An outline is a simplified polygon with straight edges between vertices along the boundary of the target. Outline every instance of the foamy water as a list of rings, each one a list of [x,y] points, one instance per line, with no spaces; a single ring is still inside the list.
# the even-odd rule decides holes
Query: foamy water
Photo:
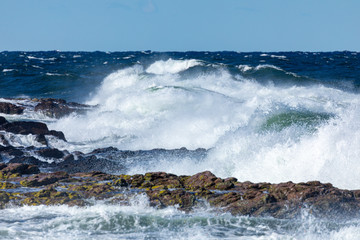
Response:
[[[7,91],[17,93],[9,96],[33,97],[88,96],[85,103],[98,106],[84,115],[75,114],[56,120],[27,109],[22,116],[6,115],[7,120],[35,120],[46,122],[50,129],[63,131],[68,142],[47,136],[49,146],[71,152],[78,150],[86,153],[98,148],[113,146],[121,150],[148,150],[157,148],[174,149],[185,147],[191,149],[204,148],[208,151],[198,154],[177,152],[173,154],[147,154],[121,160],[126,172],[132,174],[159,171],[188,175],[210,169],[218,177],[236,177],[239,181],[268,182],[274,183],[292,181],[297,182],[315,180],[331,183],[338,188],[360,189],[360,163],[360,100],[356,85],[358,80],[357,53],[205,53],[167,53],[168,59],[151,52],[113,53],[75,53],[53,52],[49,53],[22,53],[18,59],[19,65],[7,65],[7,56],[16,53],[1,53],[0,57],[4,58],[1,74],[7,80],[15,79],[12,87],[3,84],[1,89],[5,98]],[[192,213],[184,213],[173,207],[162,209],[151,208],[146,196],[140,195],[131,200],[127,206],[109,205],[97,200],[93,206],[81,207],[53,206],[40,206],[12,207],[0,211],[0,239],[221,239],[360,239],[360,220],[315,219],[305,207],[300,218],[293,219],[253,218],[222,213],[204,204]],[[31,146],[42,147],[31,134],[27,136],[4,133],[5,138],[14,146]],[[32,101],[1,99],[15,104],[32,105]],[[36,80],[28,80],[33,72],[39,71]],[[20,73],[24,74],[22,84],[18,83]],[[29,71],[27,61],[31,61],[32,66]],[[43,161],[50,161],[36,156]]]
[[[126,150],[142,150],[158,148],[173,149],[184,147],[190,149],[203,148],[210,149],[207,158],[201,162],[177,161],[173,164],[172,159],[147,166],[141,166],[142,171],[168,171],[178,174],[191,174],[209,169],[221,177],[235,176],[240,180],[278,182],[291,180],[296,182],[314,180],[333,183],[337,187],[354,189],[360,187],[360,180],[356,173],[360,166],[357,162],[360,156],[359,95],[318,84],[303,86],[285,86],[260,83],[254,80],[231,74],[223,67],[214,72],[198,75],[181,75],[182,72],[195,66],[196,60],[171,60],[155,62],[146,69],[140,65],[119,70],[107,76],[88,103],[100,107],[84,116],[73,115],[51,124],[51,128],[63,131],[70,142],[85,143],[88,149],[111,146]],[[157,70],[147,74],[155,65]],[[267,127],[268,121],[275,121]],[[269,66],[260,65],[259,69]],[[131,169],[134,173],[140,169]]]

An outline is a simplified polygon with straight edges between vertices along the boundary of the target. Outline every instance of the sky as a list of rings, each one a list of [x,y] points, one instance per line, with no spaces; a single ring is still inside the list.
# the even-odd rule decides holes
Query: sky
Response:
[[[9,51],[18,50],[27,51],[50,50],[73,51],[138,51],[142,50],[163,51],[263,51],[267,52],[276,51],[335,51],[339,50],[360,51],[360,0],[354,0],[0,0],[0,51]]]

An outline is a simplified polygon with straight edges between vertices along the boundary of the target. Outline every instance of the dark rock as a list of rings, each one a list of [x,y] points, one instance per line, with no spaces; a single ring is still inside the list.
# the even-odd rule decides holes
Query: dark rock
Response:
[[[18,148],[16,148],[12,146],[5,146],[7,147],[0,146],[0,151],[2,154],[6,154],[12,156],[22,156],[24,154],[23,151]]]
[[[55,118],[60,118],[70,114],[74,112],[83,112],[88,108],[91,106],[72,102],[68,103],[64,100],[62,99],[58,99],[46,98],[44,99],[40,99],[38,105],[36,105],[34,109],[36,112],[40,112],[47,116]]]
[[[0,179],[6,180],[6,179],[19,177],[23,175],[24,174],[35,174],[40,172],[38,168],[38,167],[31,165],[19,163],[10,163],[12,164],[7,164],[6,167],[2,168],[0,171]]]
[[[0,143],[5,146],[9,146],[10,145],[8,141],[7,140],[4,135],[0,134]]]
[[[195,190],[201,188],[205,188],[209,189],[210,188],[214,188],[216,183],[215,182],[218,178],[212,173],[210,171],[206,171],[194,175],[187,179],[184,184],[186,189],[193,190]]]
[[[4,118],[5,117],[0,116],[0,125],[7,123],[9,122]]]
[[[112,172],[116,171],[120,171],[124,169],[124,167],[121,163],[101,158],[97,158],[96,156],[92,155],[88,156],[78,155],[76,161],[75,159],[70,157],[65,159],[61,162],[54,164],[53,167],[55,169],[68,172],[69,173],[87,172],[98,171]]]
[[[81,200],[80,198],[81,198],[77,193],[73,193],[58,191],[52,188],[48,188],[50,189],[44,189],[37,192],[31,192],[26,194],[26,198],[21,201],[22,204],[29,205],[54,205],[65,204],[71,206],[82,206],[86,205],[85,201]]]
[[[0,102],[0,113],[9,114],[22,114],[24,110],[24,108],[20,106],[18,106],[14,104],[6,102]],[[1,120],[0,122],[1,124]]]
[[[40,173],[29,177],[23,178],[25,179],[20,180],[20,184],[26,187],[34,187],[47,185],[55,183],[61,180],[69,178],[69,176],[67,173],[63,172],[57,172],[53,173]]]
[[[64,133],[60,131],[50,130],[48,133],[48,135],[51,135],[56,137],[62,140],[66,141],[66,139]]]
[[[40,143],[47,146],[48,144],[44,134],[40,134],[36,136],[35,140]]]
[[[53,130],[49,131],[47,125],[43,123],[39,122],[22,121],[19,121],[15,122],[8,122],[1,125],[0,126],[0,130],[2,130],[16,134],[29,135],[27,134],[42,135],[51,135],[63,140],[66,141],[64,134],[62,132],[56,131]]]
[[[179,205],[179,208],[185,211],[190,211],[194,205],[195,200],[195,196],[192,194],[181,189],[179,189],[172,191],[168,190],[164,189],[166,190],[151,190],[146,192],[146,193],[150,199],[151,205],[159,207],[166,207],[170,206]]]
[[[39,160],[32,156],[25,156],[23,157],[16,157],[10,160],[9,163],[20,163],[32,165],[41,166],[47,166],[48,164],[49,163],[45,162]]]
[[[36,152],[36,153],[45,158],[54,158],[58,159],[63,158],[64,154],[63,152],[57,149],[49,148],[43,148],[45,149],[41,149],[37,151]]]

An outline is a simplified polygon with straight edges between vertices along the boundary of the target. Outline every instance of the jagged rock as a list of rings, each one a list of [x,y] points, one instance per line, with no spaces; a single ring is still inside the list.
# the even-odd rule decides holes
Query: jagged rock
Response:
[[[24,156],[20,157],[15,157],[8,162],[11,163],[20,163],[32,165],[41,166],[47,166],[48,164],[47,162],[43,162],[32,156]]]
[[[16,148],[12,146],[5,146],[7,147],[0,146],[0,152],[3,154],[8,154],[6,155],[14,156],[18,157],[23,155],[24,154],[23,151],[18,148]]]
[[[54,158],[59,159],[63,157],[64,157],[64,153],[61,151],[57,149],[51,148],[44,148],[46,149],[41,149],[35,152],[38,154],[42,157],[47,158]]]
[[[65,204],[71,206],[82,206],[86,205],[85,201],[84,201],[80,199],[81,197],[76,193],[71,193],[60,191],[58,191],[52,188],[48,189],[45,189],[38,192],[33,192],[25,194],[26,198],[21,201],[22,204],[29,205],[54,205]]]
[[[79,155],[77,160],[71,157],[64,159],[64,161],[57,163],[53,165],[54,169],[62,170],[71,173],[84,172],[99,171],[108,169],[110,171],[120,170],[124,169],[124,167],[121,163],[107,160],[108,159],[98,158],[94,155],[85,156],[81,155]]]
[[[22,114],[24,110],[24,107],[18,106],[14,104],[7,102],[0,102],[0,113],[9,114]]]
[[[26,204],[30,205],[49,204],[66,204],[83,206],[91,203],[88,199],[95,198],[117,204],[127,204],[128,198],[123,196],[128,193],[131,195],[141,193],[146,193],[152,206],[161,208],[169,206],[176,206],[180,209],[187,212],[206,202],[219,211],[229,212],[235,215],[262,216],[270,216],[278,218],[292,218],[300,215],[304,207],[310,210],[312,215],[324,217],[360,217],[360,190],[351,191],[338,189],[330,184],[325,184],[315,181],[304,183],[296,183],[290,182],[277,184],[263,183],[239,182],[234,178],[221,179],[208,171],[189,176],[180,176],[163,172],[152,172],[144,174],[126,175],[112,175],[97,171],[72,174],[68,174],[64,172],[46,173],[39,173],[39,168],[25,164],[8,164],[0,163],[0,179],[5,180],[11,179],[11,182],[0,182],[0,187],[5,189],[16,188],[20,185],[29,187],[29,192],[21,192],[16,195],[0,192],[0,209],[10,202],[16,205]],[[45,185],[47,188],[33,193],[34,188]],[[63,189],[59,192],[53,188]],[[33,174],[28,177],[24,174]]]
[[[48,143],[46,139],[44,134],[40,134],[36,136],[35,140],[40,143],[47,146],[48,144]]]
[[[216,181],[218,179],[214,174],[209,171],[205,171],[194,175],[187,179],[184,184],[186,188],[186,189],[193,190],[204,188],[210,189],[215,187]]]
[[[9,146],[10,145],[8,141],[3,134],[0,134],[0,144],[4,146]]]
[[[34,109],[36,112],[40,112],[47,116],[55,118],[60,118],[70,114],[74,112],[85,112],[83,111],[91,106],[72,102],[69,102],[69,103],[62,99],[44,98],[45,99],[40,99],[38,104],[36,105]]]
[[[187,211],[190,211],[194,205],[195,200],[195,196],[192,194],[181,189],[179,189],[172,191],[165,189],[161,190],[151,190],[146,192],[147,196],[150,198],[151,204],[151,205],[159,207],[166,207],[170,206],[179,205],[179,209]]]
[[[21,179],[20,182],[21,185],[27,187],[34,187],[47,185],[55,183],[60,180],[66,179],[70,177],[69,176],[67,173],[63,172],[57,172],[53,173],[41,173],[28,177]]]
[[[9,122],[4,118],[5,117],[0,116],[0,125],[7,123]]]
[[[38,168],[38,167],[32,165],[17,163],[12,163],[10,164],[1,164],[0,171],[0,179],[6,180],[7,179],[12,178],[19,177],[24,174],[35,174],[40,172]]]
[[[43,123],[39,122],[21,121],[12,122],[8,122],[5,120],[6,122],[0,125],[0,130],[2,130],[16,134],[29,135],[27,134],[42,135],[51,135],[63,140],[66,141],[64,134],[62,132],[53,130],[49,131],[47,125]],[[1,118],[0,121],[1,123]]]

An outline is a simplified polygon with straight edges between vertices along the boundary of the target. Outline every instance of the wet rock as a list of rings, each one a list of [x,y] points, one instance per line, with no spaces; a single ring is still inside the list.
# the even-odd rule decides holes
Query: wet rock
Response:
[[[9,114],[22,114],[24,110],[24,107],[18,106],[14,104],[7,102],[0,102],[0,113]],[[1,120],[0,123],[1,125]]]
[[[0,134],[0,144],[4,146],[9,146],[10,145],[8,141],[3,134]]]
[[[85,198],[105,199],[113,196],[112,192],[116,191],[115,190],[114,187],[108,184],[104,183],[86,183],[86,184],[70,186],[68,190],[71,191],[79,193],[79,194]]]
[[[38,154],[42,157],[47,158],[53,158],[58,159],[63,158],[64,154],[63,152],[57,149],[53,148],[44,148],[46,149],[41,149],[35,152]]]
[[[44,134],[40,134],[36,136],[35,140],[40,143],[47,146],[48,144],[48,143],[46,139]]]
[[[163,172],[149,172],[151,173],[146,173],[144,176],[144,181],[141,185],[140,187],[143,188],[153,188],[151,189],[158,188],[183,188],[183,186],[181,182],[176,175]]]
[[[41,173],[27,177],[19,181],[22,186],[29,187],[35,187],[47,185],[55,183],[61,180],[69,178],[69,176],[67,173],[63,172],[57,172],[53,173]]]
[[[195,196],[192,194],[181,189],[179,189],[172,191],[165,189],[161,190],[154,190],[146,191],[147,196],[151,199],[150,200],[152,206],[162,207],[166,207],[170,206],[179,205],[179,209],[187,211],[190,211],[194,205],[195,201]]]
[[[9,163],[20,163],[32,165],[41,166],[47,166],[48,164],[48,163],[41,161],[36,158],[32,156],[23,156],[21,157],[16,157],[10,160]]]
[[[40,172],[38,168],[38,167],[32,165],[17,163],[10,163],[12,164],[2,165],[2,169],[0,171],[0,179],[6,180],[7,179],[19,177],[25,174],[35,174]]]
[[[4,118],[5,117],[0,116],[0,125],[7,123],[9,122]]]
[[[0,189],[14,189],[18,187],[18,186],[12,183],[8,182],[0,182]]]
[[[43,123],[39,122],[36,122],[19,121],[15,122],[7,122],[3,124],[0,125],[0,130],[2,130],[16,134],[29,135],[27,134],[40,135],[51,135],[63,140],[66,141],[64,134],[62,132],[56,131],[53,130],[49,131],[47,125]]]
[[[45,99],[40,99],[38,104],[36,105],[34,109],[36,112],[40,112],[49,117],[56,118],[60,118],[70,114],[74,112],[83,112],[87,109],[91,107],[90,106],[82,104],[71,102],[69,102],[69,103],[62,99],[44,98]]]
[[[85,201],[79,198],[82,198],[76,193],[72,193],[60,191],[58,191],[52,188],[49,189],[45,189],[38,192],[33,192],[25,194],[26,198],[21,201],[22,204],[27,205],[54,205],[65,204],[71,206],[82,206],[86,205]]]
[[[71,157],[64,159],[64,161],[57,163],[53,165],[53,168],[71,173],[86,172],[97,171],[112,172],[116,171],[120,171],[125,168],[124,167],[121,163],[101,158],[98,158],[94,155],[86,156],[82,155],[78,155],[77,160]]]
[[[3,155],[4,154],[11,156],[14,156],[18,157],[23,155],[24,154],[23,151],[18,148],[16,148],[12,146],[5,146],[7,147],[0,146],[0,151]]]
[[[0,191],[0,209],[3,209],[8,202],[10,201],[10,197],[9,196],[10,194],[6,192]]]
[[[210,171],[206,171],[194,175],[187,179],[184,184],[186,189],[193,190],[199,189],[203,188],[212,189],[214,188],[216,183],[215,182],[218,178],[212,173]]]

